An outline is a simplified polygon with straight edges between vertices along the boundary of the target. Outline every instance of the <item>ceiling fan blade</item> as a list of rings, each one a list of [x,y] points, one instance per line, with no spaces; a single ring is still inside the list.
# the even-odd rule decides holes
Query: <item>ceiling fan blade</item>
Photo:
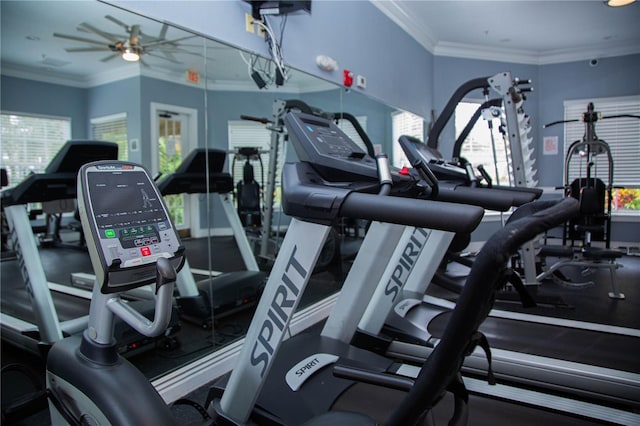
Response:
[[[105,15],[105,18],[116,24],[122,27],[128,32],[130,31],[130,27],[128,25],[114,17],[110,15]]]
[[[120,41],[117,37],[109,33],[103,31],[87,23],[82,22],[84,23],[79,24],[79,27],[85,29],[98,35],[114,43],[116,43]]]
[[[106,62],[110,61],[115,58],[121,55],[120,54],[119,52],[116,52],[102,59],[101,58],[101,62]]]
[[[160,40],[152,42],[145,44],[145,47],[151,47],[163,45],[168,44],[173,44],[178,42],[184,40],[190,39],[196,37],[195,35],[189,35],[191,36],[187,36],[175,39],[169,40]]]
[[[165,56],[152,53],[151,52],[147,52],[146,55],[161,59],[177,64],[182,64],[182,62],[178,61],[178,60],[171,56],[167,56],[165,52]]]
[[[54,38],[55,37],[62,38],[71,40],[94,44],[103,46],[105,42],[75,36],[62,34],[58,33],[53,33]]]
[[[165,39],[168,28],[168,24],[164,23],[159,34],[157,38],[160,40],[164,40]]]
[[[175,53],[192,55],[196,56],[201,57],[204,55],[201,53],[195,52],[180,48],[181,47],[176,47],[169,50],[161,49],[157,50],[163,53],[177,54]]]
[[[70,48],[66,48],[65,51],[68,52],[72,53],[79,52],[95,52],[108,51],[112,50],[110,48],[105,46],[106,47],[86,47]]]

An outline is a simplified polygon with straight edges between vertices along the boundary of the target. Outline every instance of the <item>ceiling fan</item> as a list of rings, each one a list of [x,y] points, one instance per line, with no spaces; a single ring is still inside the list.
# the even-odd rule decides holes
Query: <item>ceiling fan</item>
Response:
[[[199,54],[185,49],[186,45],[180,45],[179,42],[196,37],[191,35],[174,39],[165,39],[169,26],[164,22],[158,35],[154,37],[143,33],[139,24],[129,26],[111,15],[106,15],[105,18],[123,28],[127,35],[115,34],[101,30],[92,25],[85,22],[78,25],[77,30],[82,32],[95,34],[103,39],[99,40],[57,33],[52,34],[56,37],[90,44],[92,46],[65,48],[66,52],[90,52],[111,51],[110,55],[101,59],[102,62],[107,62],[119,56],[126,61],[134,62],[138,61],[145,66],[149,66],[142,58],[143,54],[160,58],[178,64],[182,63],[173,55],[177,53],[183,53],[200,56]]]

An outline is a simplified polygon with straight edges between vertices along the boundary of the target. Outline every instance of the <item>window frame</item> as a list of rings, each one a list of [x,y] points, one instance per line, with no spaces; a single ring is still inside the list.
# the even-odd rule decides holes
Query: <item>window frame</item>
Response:
[[[67,116],[59,116],[44,114],[40,114],[24,112],[8,111],[2,110],[0,113],[1,117],[10,116],[15,116],[33,119],[58,120],[66,123],[66,128],[63,132],[59,146],[42,156],[44,158],[41,163],[36,165],[36,167],[31,167],[25,166],[30,169],[29,173],[23,173],[18,176],[12,176],[9,168],[7,171],[9,179],[9,187],[13,187],[20,183],[23,179],[31,173],[42,173],[54,157],[66,142],[72,138],[72,118]],[[6,137],[4,134],[6,128],[3,124],[2,129],[3,136],[2,137],[3,141],[2,146],[6,147]],[[38,156],[29,151],[28,158],[34,158]],[[5,160],[0,158],[3,167],[7,167]],[[49,147],[49,137],[45,141]]]
[[[392,150],[392,165],[398,168],[407,167],[411,167],[410,163],[400,145],[398,142],[398,138],[403,135],[413,136],[425,142],[425,121],[423,117],[408,111],[395,110],[391,114]],[[420,129],[418,130],[409,128],[408,130],[404,127],[398,130],[396,118],[405,115],[410,122],[409,127],[419,124]]]
[[[508,153],[499,130],[502,118],[498,117],[494,117],[491,122],[498,121],[497,125],[493,123],[491,129],[495,142],[495,148],[490,146],[488,152],[491,153],[492,160],[486,164],[479,162],[475,161],[467,155],[462,154],[465,152],[464,148],[465,144],[463,143],[460,155],[470,160],[474,167],[483,164],[488,173],[491,175],[494,185],[513,186],[514,180],[513,172],[511,169],[511,158],[508,157]],[[457,139],[469,120],[467,119],[459,130],[457,123],[459,116],[457,107],[461,104],[468,104],[474,106],[473,111],[469,117],[470,118],[478,107],[486,101],[481,99],[471,98],[465,98],[457,105],[454,114],[454,125],[455,139]],[[482,117],[480,117],[467,137],[468,138],[477,133],[476,127],[479,123],[483,123],[487,121]],[[503,159],[498,161],[498,166],[502,172],[499,182],[495,175],[496,171],[496,161],[499,157]],[[490,134],[487,132],[488,128],[481,130],[489,140],[483,142],[491,143],[490,138]],[[504,115],[504,109],[500,107],[501,110]],[[500,140],[504,143],[499,144]]]
[[[619,195],[620,186],[640,193],[640,120],[631,118],[627,119],[598,120],[595,126],[595,132],[598,137],[608,143],[613,157],[613,195],[614,201]],[[581,114],[585,112],[589,102],[593,102],[596,112],[600,112],[604,116],[620,114],[631,114],[640,115],[640,95],[566,100],[563,103],[564,120],[580,119]],[[563,131],[564,142],[563,151],[563,180],[566,175],[566,157],[569,146],[577,140],[581,140],[584,134],[584,123],[580,120],[576,122],[565,123]],[[626,209],[618,209],[615,202],[612,205],[611,216],[640,217],[640,210]],[[606,175],[608,168],[603,172],[604,162],[595,157],[600,169],[598,175]],[[573,161],[569,173],[570,182],[579,166]],[[623,172],[615,165],[623,162]],[[625,139],[620,141],[620,131],[624,132]]]
[[[127,115],[126,111],[119,113],[96,117],[90,119],[91,137],[94,140],[105,140],[105,137],[97,137],[95,132],[97,126],[107,127],[104,125],[112,125],[115,123],[123,122],[124,126],[124,140],[110,140],[110,142],[114,142],[118,144],[118,160],[125,161],[129,159],[128,127]]]

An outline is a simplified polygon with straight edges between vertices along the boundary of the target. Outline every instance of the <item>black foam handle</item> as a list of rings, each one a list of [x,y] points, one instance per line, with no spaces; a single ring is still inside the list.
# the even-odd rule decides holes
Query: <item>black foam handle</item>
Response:
[[[440,190],[436,200],[441,201],[468,204],[482,207],[488,209],[498,211],[508,211],[514,204],[514,197],[509,193],[505,191],[495,190],[488,188],[482,188],[462,186],[450,187],[444,185],[440,185]]]
[[[437,201],[415,199],[353,192],[347,196],[340,208],[339,216],[386,222],[452,232],[471,232],[476,228],[482,219],[484,213],[484,209],[474,206],[441,202]]]

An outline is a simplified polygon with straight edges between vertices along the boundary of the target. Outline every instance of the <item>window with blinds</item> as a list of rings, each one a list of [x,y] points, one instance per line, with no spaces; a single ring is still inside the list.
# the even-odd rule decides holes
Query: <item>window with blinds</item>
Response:
[[[337,126],[353,141],[366,152],[368,151],[366,145],[357,132],[355,128],[351,122],[341,118],[338,122]],[[366,133],[367,127],[367,116],[357,116],[356,119],[358,123]]]
[[[126,113],[121,113],[102,117],[92,118],[90,122],[91,124],[92,139],[96,140],[114,142],[118,143],[118,159],[124,161],[128,160],[128,146],[127,123],[127,117]]]
[[[392,112],[392,129],[393,155],[392,164],[396,167],[401,168],[405,166],[410,167],[410,164],[399,143],[397,142],[400,136],[405,135],[412,136],[424,141],[424,122],[423,118],[410,112],[400,111]]]
[[[250,159],[250,163],[254,168],[254,178],[263,191],[266,183],[270,155],[271,133],[263,124],[249,121],[239,120],[230,120],[228,123],[228,134],[229,148],[231,152],[229,166],[235,185],[243,179],[243,169],[246,159],[233,153],[239,148],[246,147],[259,149],[261,162],[257,159]],[[284,141],[280,138],[278,153],[278,160],[276,172],[274,207],[279,207],[280,203],[280,181],[284,159]]]
[[[487,120],[479,118],[469,133],[461,148],[460,155],[472,164],[474,168],[482,165],[490,176],[493,183],[499,185],[510,186],[513,180],[509,164],[508,153],[504,138],[499,130],[501,118],[492,119],[491,128]],[[465,101],[458,104],[455,111],[455,130],[457,139],[483,101]]]
[[[0,116],[1,139],[0,150],[0,164],[2,168],[6,168],[10,187],[15,186],[31,173],[42,173],[53,157],[71,136],[71,119],[66,117],[51,117],[2,112]]]
[[[625,188],[615,189],[612,201],[614,212],[640,214],[640,119],[620,117],[622,118],[599,119],[595,125],[595,132],[598,138],[607,142],[610,148],[613,160],[613,186]],[[580,119],[578,122],[565,123],[564,146],[565,159],[569,148],[572,143],[583,138],[585,131],[585,125],[581,120],[582,113],[586,112],[588,103],[593,102],[595,111],[599,112],[603,117],[618,115],[640,115],[640,96],[564,101],[565,120]],[[608,159],[604,156],[596,156],[592,172],[607,184],[609,169]],[[569,183],[578,177],[586,175],[586,164],[574,155],[571,162],[569,172]]]

